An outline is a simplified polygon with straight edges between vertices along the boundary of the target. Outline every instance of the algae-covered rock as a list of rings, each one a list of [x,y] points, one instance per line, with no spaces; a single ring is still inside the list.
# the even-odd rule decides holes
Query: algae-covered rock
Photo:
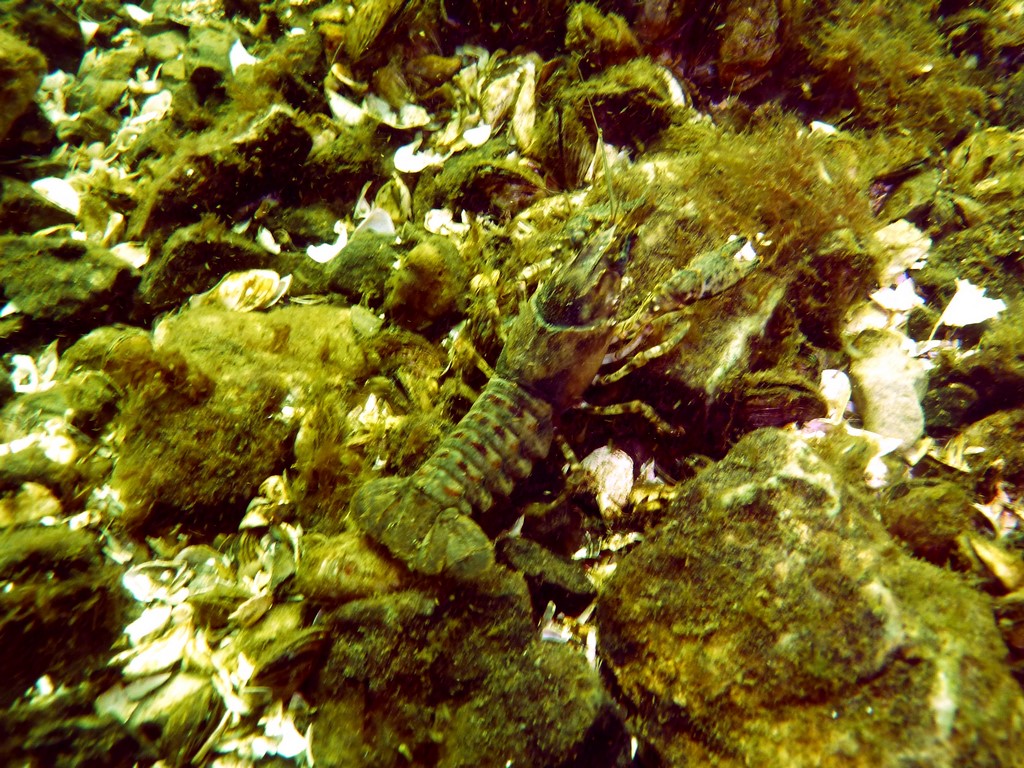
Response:
[[[0,290],[3,300],[15,309],[4,320],[10,326],[0,325],[0,339],[23,332],[30,333],[56,329],[72,336],[83,331],[98,321],[111,321],[127,315],[130,296],[139,279],[135,269],[100,246],[72,239],[31,236],[0,236]]]
[[[637,717],[638,733],[665,764],[798,766],[1021,765],[1024,698],[1005,665],[1006,651],[985,600],[953,575],[902,554],[887,537],[859,497],[857,484],[829,466],[804,439],[793,433],[762,429],[743,438],[723,461],[698,475],[671,506],[671,521],[625,557],[606,586],[598,605],[600,652]]]
[[[120,439],[120,454],[111,482],[126,502],[125,520],[130,526],[143,522],[154,508],[179,510],[203,518],[237,515],[263,479],[284,469],[290,464],[291,448],[301,415],[322,393],[345,388],[362,369],[365,360],[354,338],[347,310],[324,306],[289,306],[270,313],[243,313],[212,309],[193,309],[164,320],[156,330],[150,354],[140,353],[137,340],[113,348],[105,364],[129,379],[133,374],[116,361],[120,352],[142,381],[126,399],[114,426]]]
[[[399,257],[399,252],[394,246],[394,236],[367,231],[355,234],[342,252],[324,267],[322,281],[327,289],[341,294],[352,301],[377,306],[385,297],[387,284],[393,265]]]
[[[387,284],[389,293],[385,301],[385,310],[402,326],[416,330],[422,330],[441,317],[454,312],[464,300],[470,285],[467,265],[453,244],[441,237],[423,241],[402,257],[398,268],[392,271]]]
[[[159,167],[158,175],[139,192],[139,206],[133,213],[130,229],[132,236],[148,235],[157,230],[196,220],[205,212],[230,213],[234,207],[257,200],[260,196],[287,186],[297,178],[299,170],[312,145],[311,137],[294,111],[278,103],[257,113],[228,114],[206,132],[182,144],[177,153]]]
[[[506,564],[523,575],[529,585],[535,610],[542,614],[550,601],[558,610],[570,616],[578,615],[595,599],[597,590],[579,563],[559,556],[535,541],[518,537],[508,536],[500,539],[496,545],[498,561]]]
[[[914,555],[938,566],[946,566],[956,552],[958,537],[973,529],[974,514],[971,495],[961,486],[948,481],[926,479],[905,481],[892,488],[881,511],[882,521],[892,535],[906,544]]]
[[[6,708],[48,670],[61,669],[64,684],[73,684],[77,676],[100,655],[104,655],[121,627],[123,599],[118,583],[120,570],[102,561],[99,543],[92,533],[60,527],[34,527],[0,533],[0,577],[6,586],[0,598],[0,653],[8,660],[0,691],[0,703]]]
[[[411,764],[449,768],[488,765],[571,766],[600,768],[625,764],[629,741],[620,712],[603,687],[598,672],[579,655],[564,647],[540,642],[524,581],[504,569],[492,569],[488,578],[471,588],[453,592],[442,583],[361,599],[321,612],[320,618],[335,642],[322,668],[315,694],[320,702],[312,749],[325,766],[399,766]]]
[[[34,95],[46,71],[46,61],[40,52],[6,30],[0,28],[0,142],[6,137],[13,123],[31,106]]]

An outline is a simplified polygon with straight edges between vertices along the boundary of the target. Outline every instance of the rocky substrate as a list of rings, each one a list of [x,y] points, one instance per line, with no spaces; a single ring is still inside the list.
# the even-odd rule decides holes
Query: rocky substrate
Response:
[[[0,763],[41,765],[604,766],[1024,766],[1024,535],[1022,208],[1024,185],[1024,40],[1017,3],[658,3],[296,2],[0,0],[0,654]],[[413,474],[481,393],[526,299],[597,234],[614,234],[610,263],[625,267],[607,362],[583,399],[556,416],[557,440],[509,496],[473,513],[488,568],[469,581],[411,571],[348,512],[354,493]],[[516,357],[556,380],[597,363]],[[525,462],[523,443],[501,439],[503,464]],[[454,486],[468,499],[469,466]]]

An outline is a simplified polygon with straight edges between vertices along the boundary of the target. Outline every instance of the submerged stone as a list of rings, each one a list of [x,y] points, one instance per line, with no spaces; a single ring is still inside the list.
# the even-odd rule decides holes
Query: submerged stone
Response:
[[[675,501],[669,522],[623,559],[598,602],[600,649],[625,698],[637,712],[638,734],[667,765],[782,766],[1020,765],[1024,699],[1005,662],[1006,651],[984,598],[953,575],[907,556],[889,540],[860,496],[858,480],[848,480],[799,435],[762,429],[743,438],[723,461],[698,475]]]
[[[320,614],[319,621],[328,628],[334,644],[320,672],[316,692],[318,714],[313,732],[313,752],[324,766],[435,766],[446,768],[507,765],[606,768],[627,764],[629,742],[621,711],[605,690],[599,674],[580,654],[565,646],[540,641],[524,580],[504,569],[493,569],[470,589],[437,588],[438,584],[355,600]]]
[[[7,236],[0,239],[0,296],[14,311],[5,318],[19,323],[0,326],[0,340],[23,332],[36,333],[56,328],[73,335],[92,327],[99,321],[117,319],[127,315],[131,294],[139,280],[137,271],[101,246],[70,239],[35,236]]]
[[[206,308],[187,310],[159,324],[149,352],[141,354],[130,344],[115,348],[104,365],[140,385],[125,401],[114,426],[121,438],[120,455],[111,481],[126,501],[125,521],[131,525],[143,523],[154,508],[178,510],[198,521],[209,516],[238,515],[261,481],[289,466],[295,436],[304,410],[333,390],[346,386],[362,369],[365,357],[355,341],[347,310],[325,306],[288,306],[269,313],[251,312],[243,313]]]

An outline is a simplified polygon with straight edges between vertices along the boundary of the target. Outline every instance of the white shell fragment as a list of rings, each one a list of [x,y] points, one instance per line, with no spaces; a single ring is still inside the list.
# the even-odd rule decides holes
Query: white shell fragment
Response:
[[[661,66],[661,72],[662,78],[667,87],[670,102],[673,106],[680,107],[686,107],[688,102],[685,92],[680,82],[669,68]]]
[[[124,632],[132,646],[136,646],[163,630],[171,619],[172,605],[161,603],[147,607],[138,618],[125,627]]]
[[[261,60],[249,53],[240,40],[236,40],[229,52],[229,62],[232,74],[235,74],[241,66],[250,66],[258,64]]]
[[[149,254],[147,249],[144,244],[136,242],[121,242],[109,249],[114,255],[137,269],[145,265],[149,260]]]
[[[397,129],[404,130],[426,126],[430,121],[430,116],[426,109],[418,105],[406,104],[396,111],[384,100],[377,96],[370,94],[363,100],[362,104],[358,104],[334,90],[327,89],[326,92],[329,108],[336,119],[347,125],[358,125],[368,118]]]
[[[606,517],[619,515],[627,502],[634,483],[634,463],[632,458],[622,450],[603,445],[591,453],[580,462],[583,470],[589,474],[601,514]]]
[[[178,625],[159,638],[129,651],[116,655],[112,661],[115,665],[127,661],[122,668],[123,675],[127,680],[151,675],[168,670],[181,661],[192,634],[192,627],[188,622]]]
[[[512,119],[512,131],[518,146],[525,150],[531,149],[534,143],[536,115],[535,95],[536,85],[536,65],[532,60],[526,59],[521,68],[522,76],[522,83],[514,105]]]
[[[282,298],[290,286],[291,275],[281,277],[275,271],[255,269],[229,273],[223,277],[219,283],[207,292],[189,298],[189,307],[214,306],[238,312],[247,312],[270,307]]]
[[[187,583],[193,575],[180,564],[168,561],[150,561],[133,567],[126,572],[122,579],[122,584],[132,595],[136,601],[146,603],[158,601],[174,604],[180,603],[188,597]]]
[[[998,299],[986,298],[984,289],[974,285],[967,280],[957,280],[956,281],[957,291],[939,318],[936,328],[942,325],[957,327],[981,323],[993,318],[1006,309],[1005,301]]]
[[[56,340],[46,347],[36,360],[29,355],[19,354],[12,355],[9,359],[12,367],[10,379],[13,390],[20,394],[31,394],[46,391],[54,386],[59,361]]]
[[[430,121],[430,115],[424,108],[413,104],[404,104],[397,112],[383,99],[373,94],[369,94],[365,98],[362,105],[363,110],[371,117],[393,128],[400,129],[410,129],[426,126]]]
[[[153,18],[153,14],[134,4],[124,4],[123,8],[125,12],[136,24],[143,25],[148,24]]]
[[[417,151],[422,143],[422,138],[417,138],[416,140],[397,149],[394,156],[394,164],[397,171],[404,173],[419,173],[429,167],[442,165],[447,156],[428,149],[421,152]]]
[[[849,378],[843,371],[836,369],[824,369],[820,375],[819,390],[828,407],[828,421],[834,424],[840,423],[850,401],[852,390]]]
[[[504,120],[518,93],[522,76],[524,71],[524,67],[517,67],[510,72],[501,75],[488,82],[480,94],[480,108],[482,117],[485,123],[492,125],[498,125]]]
[[[492,127],[488,124],[484,123],[467,129],[463,132],[462,137],[470,147],[480,147],[488,141],[492,132]]]
[[[272,232],[268,229],[264,227],[260,227],[257,232],[256,241],[260,246],[273,255],[279,255],[281,252],[281,247],[276,241]]]
[[[74,83],[74,77],[59,69],[45,75],[36,93],[36,101],[40,109],[50,123],[55,124],[62,121],[77,118],[77,113],[70,115],[66,110],[66,95]]]
[[[881,251],[879,282],[883,287],[895,284],[903,273],[910,269],[918,269],[924,266],[931,244],[931,239],[910,222],[901,218],[874,233],[875,246]]]
[[[338,256],[347,244],[348,240],[348,234],[344,223],[339,220],[334,224],[334,231],[338,236],[335,242],[308,246],[306,250],[307,256],[317,263],[326,264]]]
[[[375,207],[370,210],[365,217],[353,231],[353,236],[359,233],[369,231],[377,234],[390,236],[396,234],[396,230],[393,219],[388,211],[379,207]]]
[[[469,232],[470,226],[466,219],[465,213],[463,213],[462,220],[457,223],[454,219],[453,211],[446,209],[429,209],[424,216],[424,228],[434,234],[464,236]]]
[[[335,118],[342,123],[348,125],[357,125],[363,122],[368,116],[364,110],[357,104],[334,90],[329,89],[326,91],[329,109]]]
[[[63,179],[54,177],[45,177],[32,182],[31,186],[35,192],[45,199],[63,210],[77,217],[80,210],[80,196],[70,183]]]
[[[733,260],[737,262],[748,263],[753,263],[758,261],[758,255],[751,241],[748,239],[733,256]],[[735,239],[731,237],[730,242]]]
[[[908,278],[897,283],[895,288],[882,288],[871,294],[870,298],[879,306],[886,311],[895,313],[906,312],[924,303],[923,298],[916,293],[914,284],[912,279]]]
[[[79,25],[83,40],[87,45],[91,42],[96,32],[100,26],[98,22],[83,19],[79,21]]]
[[[217,746],[218,751],[237,755],[242,760],[250,761],[262,760],[269,756],[277,756],[291,760],[301,759],[304,755],[309,755],[309,728],[304,735],[297,729],[291,712],[285,712],[283,702],[277,700],[259,720],[259,724],[263,729],[263,733],[228,739]],[[312,765],[313,761],[309,757],[308,764]]]
[[[265,592],[250,598],[242,603],[229,615],[228,620],[242,627],[251,626],[260,620],[273,605],[273,597],[271,593]]]

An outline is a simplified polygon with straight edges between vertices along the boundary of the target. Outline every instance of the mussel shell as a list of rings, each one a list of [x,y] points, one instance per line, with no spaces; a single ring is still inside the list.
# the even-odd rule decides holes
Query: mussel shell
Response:
[[[142,742],[153,744],[160,755],[171,765],[188,765],[215,729],[225,711],[223,702],[210,685],[207,678],[180,672],[138,706],[126,725]]]
[[[255,668],[249,684],[258,688],[268,688],[283,696],[287,696],[298,688],[318,663],[327,649],[330,638],[325,629],[320,627],[310,627],[289,633],[273,642],[258,654],[258,658],[254,660]]]
[[[763,427],[779,427],[794,423],[800,423],[819,418],[824,418],[827,414],[827,405],[821,395],[810,383],[788,382],[771,383],[764,380],[749,388],[740,395],[734,411],[734,427],[743,433]]]
[[[244,271],[227,273],[210,291],[189,298],[189,306],[193,308],[211,306],[241,312],[247,312],[269,307],[281,299],[290,286],[291,276],[282,277],[272,270],[253,269]]]

